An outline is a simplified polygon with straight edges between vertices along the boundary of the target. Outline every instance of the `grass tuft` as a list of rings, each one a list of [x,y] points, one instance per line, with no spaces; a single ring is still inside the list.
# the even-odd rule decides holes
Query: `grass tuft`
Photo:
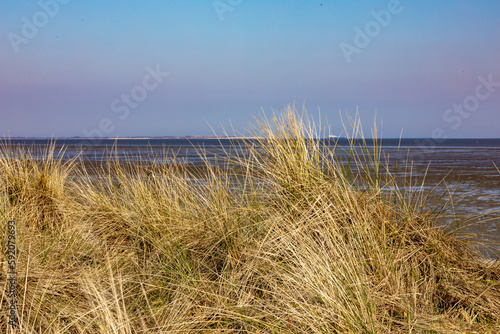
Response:
[[[457,237],[456,230],[437,224],[443,210],[429,209],[427,194],[405,187],[408,178],[390,173],[387,163],[382,160],[379,139],[369,148],[363,138],[359,118],[348,119],[352,128],[347,158],[342,158],[340,146],[328,146],[316,139],[325,135],[306,113],[299,114],[291,105],[279,114],[256,120],[253,129],[254,139],[235,142],[236,153],[219,157],[217,165],[208,159],[201,148],[200,155],[205,162],[203,168],[192,168],[169,154],[150,158],[146,165],[128,160],[120,161],[112,156],[101,164],[89,164],[78,158],[66,162],[53,144],[43,153],[5,143],[0,148],[0,166],[1,234],[7,236],[7,219],[17,221],[17,295],[20,333],[105,333],[222,332],[283,333],[498,332],[500,328],[500,263],[484,260],[466,239]],[[0,301],[2,311],[8,308],[8,285],[4,283]],[[0,332],[11,332],[5,311],[0,317]],[[3,258],[0,282],[7,282],[7,260]]]

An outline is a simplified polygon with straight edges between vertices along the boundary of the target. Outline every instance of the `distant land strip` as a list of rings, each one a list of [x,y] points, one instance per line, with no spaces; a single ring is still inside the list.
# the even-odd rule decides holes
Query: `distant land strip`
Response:
[[[9,137],[8,139],[74,139],[91,140],[95,139],[104,140],[111,140],[116,139],[120,140],[125,139],[255,139],[259,137],[247,136],[208,136],[188,135],[185,136],[139,136],[117,137],[82,137],[78,136],[68,137],[19,137],[21,136],[13,137]],[[4,139],[7,139],[5,136]]]

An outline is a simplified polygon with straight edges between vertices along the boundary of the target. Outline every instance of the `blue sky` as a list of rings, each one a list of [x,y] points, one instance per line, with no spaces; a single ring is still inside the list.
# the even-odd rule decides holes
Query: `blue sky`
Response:
[[[500,19],[500,2],[464,0],[448,1],[337,1],[331,0],[309,1],[211,0],[189,1],[113,1],[42,0],[38,1],[0,1],[0,135],[5,136],[83,136],[87,135],[128,136],[213,135],[208,123],[218,132],[221,125],[242,131],[263,110],[267,113],[294,102],[300,110],[304,103],[310,114],[327,118],[334,132],[340,132],[339,111],[353,113],[358,109],[368,133],[375,113],[383,123],[383,137],[398,137],[403,129],[403,137],[500,137]]]

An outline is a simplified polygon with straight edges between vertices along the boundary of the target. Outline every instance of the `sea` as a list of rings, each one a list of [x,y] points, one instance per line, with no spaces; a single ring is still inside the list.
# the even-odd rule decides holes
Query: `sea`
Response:
[[[387,161],[391,173],[411,175],[415,182],[414,190],[432,193],[431,199],[440,200],[453,198],[448,203],[446,214],[448,224],[456,224],[464,234],[473,233],[475,239],[494,250],[500,243],[500,139],[448,139],[438,142],[429,138],[415,139],[384,139],[377,141],[366,139],[366,147],[376,147],[381,152],[382,160]],[[175,153],[176,159],[193,166],[205,164],[199,152],[203,152],[205,161],[218,161],[216,158],[235,151],[241,153],[241,139],[182,139],[158,138],[86,139],[78,138],[62,139],[16,138],[8,140],[11,145],[31,146],[36,147],[39,152],[47,149],[50,141],[54,144],[56,153],[64,147],[63,159],[69,159],[77,156],[88,161],[103,161],[109,158],[143,162],[153,159],[160,161],[168,161],[160,157],[172,157]],[[349,141],[345,138],[319,140],[323,148],[337,152],[339,156],[347,157],[349,149]]]

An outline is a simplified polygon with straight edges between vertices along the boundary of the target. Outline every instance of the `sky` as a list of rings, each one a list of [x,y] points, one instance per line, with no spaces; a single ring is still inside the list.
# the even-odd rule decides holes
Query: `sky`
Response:
[[[0,135],[14,137],[99,137],[210,135],[232,128],[241,133],[261,114],[269,115],[293,103],[299,111],[304,106],[313,117],[328,122],[334,134],[341,134],[340,115],[359,113],[368,137],[375,114],[384,138],[499,138],[500,132],[500,1],[496,0],[420,0],[350,1],[328,0],[225,0],[103,1],[51,0],[29,1],[0,1]]]

